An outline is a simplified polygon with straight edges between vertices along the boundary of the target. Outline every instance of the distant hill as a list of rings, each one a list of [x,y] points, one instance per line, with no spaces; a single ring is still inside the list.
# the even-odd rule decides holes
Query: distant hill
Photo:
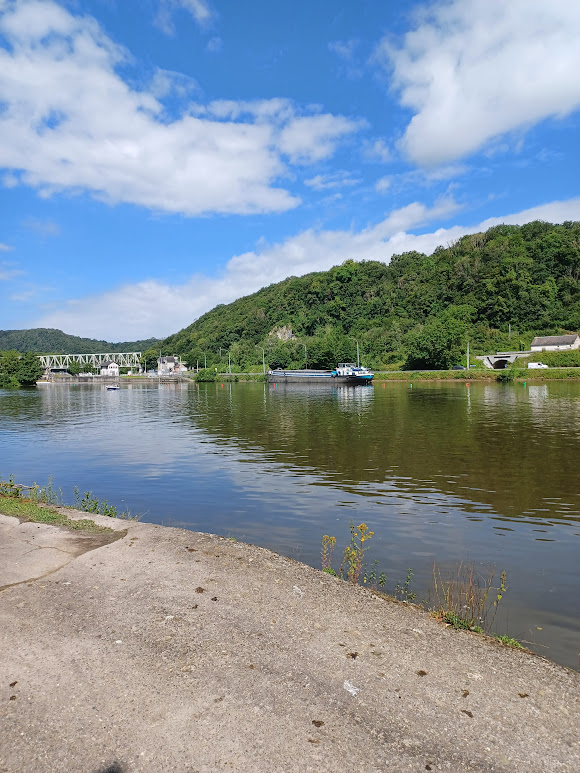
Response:
[[[522,226],[500,225],[480,234],[466,235],[447,247],[438,247],[430,256],[415,251],[393,256],[389,265],[376,261],[348,261],[325,272],[289,278],[229,304],[217,306],[184,329],[162,341],[163,351],[184,355],[188,362],[211,365],[228,362],[228,352],[237,369],[261,364],[263,348],[267,365],[284,367],[327,366],[343,359],[354,360],[357,340],[365,363],[375,368],[385,364],[406,362],[408,367],[446,367],[459,360],[469,338],[472,353],[527,348],[535,335],[577,331],[580,327],[580,221],[557,224],[536,221]]]
[[[150,339],[132,342],[112,343],[104,341],[74,336],[57,329],[37,328],[26,330],[0,330],[0,351],[16,350],[22,353],[28,352],[43,353],[73,354],[78,353],[98,353],[132,351],[143,351],[160,343],[157,339]]]

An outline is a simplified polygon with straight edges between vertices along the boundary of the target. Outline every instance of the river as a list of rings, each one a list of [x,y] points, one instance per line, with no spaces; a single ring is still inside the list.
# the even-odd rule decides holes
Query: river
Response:
[[[67,503],[74,503],[74,486],[152,522],[211,532],[261,545],[319,567],[321,539],[324,534],[337,536],[337,558],[349,539],[349,522],[365,523],[376,533],[368,543],[367,564],[387,573],[386,589],[389,593],[413,571],[410,587],[418,599],[432,603],[433,564],[443,577],[462,561],[474,565],[479,575],[507,573],[507,591],[497,610],[496,629],[525,642],[530,649],[575,669],[580,663],[580,382],[494,384],[454,382],[378,383],[370,387],[307,388],[250,383],[218,384],[133,384],[113,393],[92,385],[48,386],[28,390],[0,391],[0,478],[12,474],[17,482],[46,484],[50,477]]]

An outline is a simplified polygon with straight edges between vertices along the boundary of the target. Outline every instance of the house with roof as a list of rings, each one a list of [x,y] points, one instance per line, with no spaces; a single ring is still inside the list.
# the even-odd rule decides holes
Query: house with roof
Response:
[[[546,351],[555,351],[576,349],[580,349],[580,336],[577,334],[571,334],[567,335],[535,337],[531,344],[531,352]]]
[[[158,368],[157,369],[159,375],[169,375],[184,373],[187,369],[186,365],[177,357],[170,356],[159,357],[157,361]]]
[[[119,377],[119,365],[112,361],[106,361],[100,364],[100,376],[108,376]]]

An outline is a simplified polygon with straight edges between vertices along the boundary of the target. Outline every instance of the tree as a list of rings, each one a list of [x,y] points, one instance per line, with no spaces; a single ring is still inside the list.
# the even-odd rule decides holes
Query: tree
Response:
[[[16,376],[19,367],[20,357],[19,353],[14,350],[9,350],[1,353],[0,360],[0,372],[9,376]]]
[[[68,369],[67,367],[68,371],[71,375],[77,375],[81,373],[82,371],[82,367],[80,363],[75,361],[74,361],[69,364]]]
[[[156,369],[157,365],[157,360],[159,356],[159,349],[149,348],[143,352],[141,358],[141,362],[142,366],[148,370]]]
[[[407,357],[405,367],[409,369],[420,369],[424,368],[441,369],[447,369],[460,360],[466,331],[464,323],[455,318],[442,319],[434,318],[417,330],[410,333],[407,340]]]
[[[19,365],[16,374],[16,378],[22,386],[27,386],[34,385],[38,379],[42,376],[44,371],[42,366],[38,357],[32,353],[25,353],[19,361]]]

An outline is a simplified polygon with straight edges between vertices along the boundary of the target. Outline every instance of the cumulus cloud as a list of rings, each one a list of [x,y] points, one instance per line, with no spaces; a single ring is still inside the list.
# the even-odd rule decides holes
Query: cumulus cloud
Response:
[[[13,249],[13,247],[9,245],[1,243],[0,244],[0,252],[5,252],[14,250]]]
[[[215,103],[214,107],[189,105],[178,118],[169,117],[161,100],[168,92],[182,99],[195,88],[195,81],[167,71],[158,72],[149,89],[136,90],[119,74],[119,65],[130,66],[130,54],[112,42],[91,17],[74,15],[51,0],[22,0],[0,4],[0,166],[9,171],[3,181],[8,185],[24,184],[37,188],[43,196],[62,191],[88,190],[94,197],[111,203],[126,202],[157,210],[193,215],[213,212],[232,213],[279,212],[295,207],[300,200],[275,182],[288,175],[288,162],[306,164],[329,157],[343,138],[361,127],[361,122],[328,114],[305,115],[288,100],[271,99],[253,103]]]
[[[326,159],[334,153],[338,141],[347,135],[367,125],[363,120],[356,121],[343,117],[326,114],[298,117],[293,119],[281,131],[279,139],[279,146],[282,152],[289,156],[292,163],[307,164]]]
[[[580,197],[538,206],[521,212],[488,219],[471,226],[454,226],[420,234],[408,232],[438,218],[448,218],[459,209],[453,199],[443,198],[430,208],[417,202],[392,212],[387,218],[373,226],[360,230],[306,230],[280,243],[269,245],[264,243],[257,249],[234,257],[228,262],[222,275],[216,278],[197,275],[180,285],[172,285],[154,279],[120,287],[103,294],[70,301],[62,307],[31,322],[30,327],[56,327],[75,334],[114,341],[138,339],[151,336],[164,336],[183,328],[219,303],[227,303],[287,277],[327,269],[348,259],[372,259],[388,262],[392,255],[415,249],[430,254],[438,245],[444,245],[466,234],[480,232],[500,223],[519,224],[539,219],[555,222],[580,219]]]
[[[375,55],[391,71],[393,88],[399,93],[401,104],[414,113],[401,141],[402,150],[415,162],[426,165],[441,164],[470,154],[504,133],[530,126],[548,117],[562,117],[580,107],[580,45],[580,3],[564,0],[449,0],[425,8],[418,14],[415,28],[406,34],[401,46],[393,45],[391,38],[383,38]]]

